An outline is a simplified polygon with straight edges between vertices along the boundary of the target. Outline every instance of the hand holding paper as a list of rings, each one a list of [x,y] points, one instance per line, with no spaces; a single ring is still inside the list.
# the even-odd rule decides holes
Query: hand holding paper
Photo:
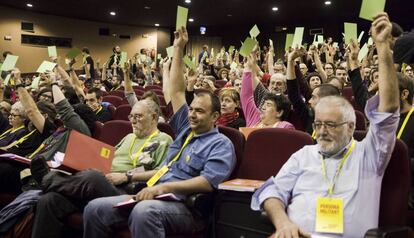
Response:
[[[382,13],[374,17],[374,21],[372,24],[371,31],[372,37],[375,43],[378,44],[382,43],[386,43],[388,44],[392,37],[391,35],[392,25],[390,21],[389,20],[387,13]]]
[[[188,41],[188,35],[187,31],[185,27],[181,27],[183,28],[177,30],[174,34],[175,37],[173,45],[174,47],[178,47],[183,50]]]

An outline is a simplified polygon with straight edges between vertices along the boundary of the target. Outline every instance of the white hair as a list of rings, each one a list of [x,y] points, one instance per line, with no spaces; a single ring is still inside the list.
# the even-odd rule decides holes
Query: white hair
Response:
[[[282,80],[285,84],[286,82],[286,75],[285,75],[281,73],[276,73],[272,75],[269,81],[274,80]]]
[[[16,110],[21,117],[25,119],[27,118],[27,116],[26,111],[24,107],[20,101],[19,101],[15,103],[11,106],[11,110]]]
[[[344,98],[340,96],[325,96],[327,97],[322,97],[316,105],[315,107],[315,111],[322,109],[320,108],[333,107],[338,108],[340,111],[342,116],[342,120],[348,122],[356,123],[356,118],[355,111],[351,104]]]

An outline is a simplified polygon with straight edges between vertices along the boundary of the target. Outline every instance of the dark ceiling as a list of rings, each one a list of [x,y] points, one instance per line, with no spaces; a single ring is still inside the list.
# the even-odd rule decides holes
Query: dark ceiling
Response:
[[[334,19],[338,21],[358,21],[359,10],[362,0],[331,0],[332,4],[328,6],[324,5],[325,0],[206,0],[193,0],[189,5],[182,0],[57,0],[0,0],[0,5],[8,6],[42,13],[103,22],[143,26],[154,26],[155,23],[159,23],[161,27],[171,27],[175,26],[176,11],[177,5],[187,6],[190,10],[189,17],[194,18],[195,22],[189,23],[189,27],[210,26],[248,25],[257,24],[270,24],[279,26],[297,24],[316,24],[321,25]],[[406,27],[414,28],[414,0],[387,0],[386,10],[394,20]],[[114,11],[118,14],[114,16],[108,15],[110,11]],[[272,12],[271,7],[279,7],[277,12]],[[27,2],[33,4],[32,8],[26,7]]]

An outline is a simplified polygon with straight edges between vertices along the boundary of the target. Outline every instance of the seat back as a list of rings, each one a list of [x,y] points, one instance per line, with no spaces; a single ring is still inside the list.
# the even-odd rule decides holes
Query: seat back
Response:
[[[304,124],[303,121],[299,115],[295,110],[291,110],[289,116],[288,121],[292,124],[294,125],[296,130],[305,131],[306,129]]]
[[[237,159],[235,167],[229,179],[231,179],[236,178],[237,172],[238,171],[240,166],[243,159],[243,153],[246,141],[245,142],[245,138],[241,132],[235,129],[228,127],[219,126],[218,128],[220,133],[221,133],[228,137],[232,142],[233,143],[236,155],[236,159]]]
[[[158,85],[148,85],[145,87],[145,91],[148,91],[154,89],[158,89],[162,90],[162,87]]]
[[[220,88],[224,87],[227,83],[227,81],[223,80],[217,80],[215,81],[215,85],[216,85]]]
[[[243,159],[237,173],[238,178],[252,179],[265,180],[274,175],[278,172],[285,162],[289,159],[292,154],[300,149],[304,146],[313,144],[313,140],[309,134],[300,131],[276,128],[264,128],[252,132],[249,136],[246,142]]]
[[[128,104],[122,104],[116,108],[115,114],[113,118],[113,120],[120,120],[129,121],[128,115],[129,115],[132,109],[130,105]]]
[[[121,98],[125,97],[125,95],[124,91],[118,90],[114,90],[116,91],[111,91],[110,90],[109,95],[121,97]]]
[[[397,139],[391,158],[384,175],[382,183],[380,203],[379,220],[379,226],[402,226],[406,224],[406,219],[408,208],[408,201],[411,176],[411,169],[407,146],[405,144],[402,140]]]
[[[366,123],[365,116],[362,112],[355,110],[356,120],[355,130],[364,130],[368,129],[366,127]]]
[[[115,106],[115,107],[119,107],[117,106],[121,105],[122,101],[123,98],[118,96],[109,95],[107,96],[103,96],[102,99],[103,102],[108,102]]]
[[[346,98],[350,103],[353,97],[353,92],[352,87],[344,87],[342,91],[342,95],[345,99]]]
[[[105,123],[104,124],[98,139],[103,142],[113,146],[117,145],[121,140],[123,138],[128,134],[133,132],[131,123],[128,121],[117,120],[113,120]]]
[[[160,131],[165,133],[171,136],[172,139],[175,140],[175,134],[171,126],[167,123],[159,122],[157,126],[157,127]]]
[[[92,137],[95,139],[99,140],[100,134],[102,133],[102,129],[104,124],[103,123],[99,121],[95,121],[93,131]]]

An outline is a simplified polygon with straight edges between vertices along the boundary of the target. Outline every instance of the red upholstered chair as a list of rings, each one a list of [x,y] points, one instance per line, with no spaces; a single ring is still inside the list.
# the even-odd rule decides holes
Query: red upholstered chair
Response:
[[[294,125],[296,130],[305,131],[306,129],[304,124],[301,118],[297,112],[294,111],[296,110],[291,110],[290,115],[289,113],[289,118],[286,120],[288,121],[292,124]]]
[[[139,89],[138,90],[146,91],[145,90],[143,87],[136,85],[131,87],[135,90]]]
[[[114,114],[113,120],[120,120],[129,121],[128,115],[130,114],[132,108],[131,107],[129,104],[123,104],[121,105],[120,105],[116,108],[115,115]]]
[[[158,98],[160,102],[160,106],[166,106],[167,105],[165,99],[163,95],[157,95]]]
[[[345,99],[346,98],[350,103],[353,97],[353,92],[352,87],[344,87],[342,91],[342,95]]]
[[[159,122],[157,126],[160,131],[165,133],[169,135],[170,135],[173,140],[175,139],[175,134],[171,126],[167,123]]]
[[[365,116],[362,112],[355,110],[356,120],[355,130],[365,130],[367,129],[366,125],[367,125],[366,121]]]
[[[143,89],[134,89],[134,91],[137,97],[140,98],[145,92],[145,90]]]
[[[227,83],[227,81],[223,80],[217,80],[215,81],[215,85],[216,85],[220,88],[224,87]]]
[[[309,134],[300,131],[276,128],[266,128],[254,131],[249,136],[246,142],[243,161],[242,161],[237,173],[237,178],[251,179],[266,180],[271,176],[276,175],[285,162],[289,159],[292,154],[300,149],[304,146],[313,144],[313,140]]]
[[[147,91],[151,91],[155,93],[156,95],[160,95],[163,96],[164,94],[162,90],[163,89],[151,89],[149,90],[145,90]]]
[[[108,102],[115,106],[115,107],[119,107],[117,106],[121,105],[123,97],[116,96],[110,95],[106,96],[103,96],[102,99],[103,102]]]
[[[102,91],[101,89],[101,92],[102,96],[106,96],[110,94],[106,91]]]
[[[109,104],[108,109],[111,115],[111,117],[112,119],[115,115],[116,107],[114,105],[110,105]]]
[[[99,140],[103,142],[114,146],[120,142],[122,138],[126,136],[128,134],[133,132],[131,123],[128,121],[117,120],[114,120],[104,123],[100,135],[98,139]]]
[[[92,137],[95,139],[99,139],[100,135],[102,131],[102,129],[104,124],[102,122],[98,121],[97,120],[94,124],[93,132]]]
[[[146,92],[147,91],[154,89],[158,89],[162,90],[162,87],[158,85],[149,85],[147,86],[144,88]]]
[[[246,141],[244,135],[239,131],[235,129],[228,127],[219,126],[218,128],[220,133],[221,133],[228,137],[232,142],[234,146],[235,151],[237,160],[236,165],[229,179],[237,178],[236,177],[236,175],[241,163],[243,159],[243,153]]]
[[[109,94],[113,96],[117,96],[122,98],[126,96],[125,95],[124,91],[118,90],[114,90],[116,91],[110,91]]]

